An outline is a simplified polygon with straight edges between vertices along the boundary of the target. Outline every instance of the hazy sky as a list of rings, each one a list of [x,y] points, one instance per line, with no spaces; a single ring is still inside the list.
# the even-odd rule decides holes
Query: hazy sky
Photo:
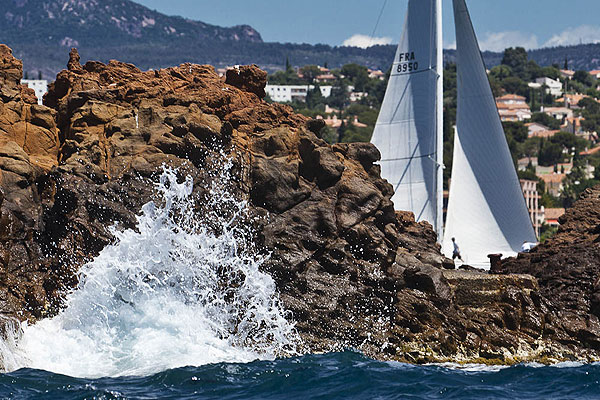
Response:
[[[294,0],[222,0],[133,0],[148,7],[170,15],[177,15],[221,26],[249,24],[259,31],[265,41],[339,45],[354,36],[353,44],[364,44],[372,34],[382,7],[386,2],[382,16],[374,36],[377,43],[395,43],[400,37],[408,0]],[[528,48],[536,48],[545,46],[600,42],[600,0],[467,0],[482,49],[500,51],[507,47],[518,45]],[[444,42],[446,47],[452,47],[454,40],[454,31],[451,0],[444,0]],[[365,39],[355,35],[366,35]]]

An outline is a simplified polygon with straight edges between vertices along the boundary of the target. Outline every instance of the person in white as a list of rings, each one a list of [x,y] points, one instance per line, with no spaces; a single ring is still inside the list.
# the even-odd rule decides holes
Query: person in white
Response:
[[[452,259],[458,258],[460,260],[464,262],[464,261],[461,256],[459,247],[456,242],[454,237],[452,237],[453,248],[453,252]]]
[[[530,250],[537,246],[537,243],[530,242],[524,241],[521,247],[521,251],[522,253],[526,253],[530,252]]]

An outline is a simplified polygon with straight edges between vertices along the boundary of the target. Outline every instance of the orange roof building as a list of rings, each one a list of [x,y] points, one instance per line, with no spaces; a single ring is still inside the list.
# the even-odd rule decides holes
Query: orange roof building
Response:
[[[506,94],[504,95],[496,98],[496,102],[498,103],[513,104],[521,104],[526,102],[526,98],[522,96],[514,94]]]
[[[553,137],[557,132],[558,134],[559,130],[538,130],[540,131],[535,131],[529,134],[529,137],[533,137],[548,138]]]
[[[543,180],[545,184],[546,192],[550,193],[553,197],[559,197],[564,187],[563,182],[567,175],[559,173],[553,173],[555,174],[539,175],[537,176]]]
[[[500,117],[502,121],[522,121],[531,119],[531,111],[529,106],[526,102],[526,98],[515,94],[508,94],[496,98],[496,103]]]
[[[568,107],[572,106],[576,106],[579,102],[581,100],[584,98],[588,98],[589,96],[583,94],[577,93],[575,94],[564,94],[564,96],[557,99],[556,98],[556,103],[565,103],[565,99],[566,101],[566,106]]]
[[[563,208],[545,208],[544,211],[544,222],[548,225],[555,227],[559,226],[560,225],[558,221],[560,217],[564,215],[565,213],[565,209]]]
[[[599,152],[600,150],[600,146],[599,146],[588,150],[588,149],[579,153],[582,156],[587,156],[595,154]]]

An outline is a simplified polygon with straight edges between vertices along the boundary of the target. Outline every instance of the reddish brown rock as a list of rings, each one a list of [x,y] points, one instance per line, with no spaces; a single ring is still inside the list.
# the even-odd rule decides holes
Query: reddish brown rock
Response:
[[[552,300],[550,309],[562,317],[559,323],[562,329],[557,329],[554,333],[558,340],[600,350],[600,187],[585,190],[575,205],[564,214],[559,221],[561,225],[556,235],[527,254],[520,254],[519,257],[503,261],[502,272],[526,273],[535,276],[539,281],[541,295]]]
[[[253,93],[262,99],[266,96],[265,88],[267,81],[267,73],[259,68],[256,64],[249,66],[240,66],[227,70],[226,75],[226,83],[236,87],[246,92]]]

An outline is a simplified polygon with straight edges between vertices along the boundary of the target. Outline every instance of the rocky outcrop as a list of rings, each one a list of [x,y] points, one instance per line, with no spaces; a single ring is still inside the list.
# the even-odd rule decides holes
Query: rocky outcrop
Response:
[[[540,296],[552,300],[549,305],[549,321],[552,325],[549,336],[561,343],[600,350],[600,186],[585,191],[575,204],[560,220],[560,226],[556,235],[527,254],[521,254],[516,258],[503,261],[501,272],[507,273],[512,272],[530,274],[538,279],[540,286]]]
[[[100,252],[112,239],[108,226],[134,228],[136,214],[154,195],[151,183],[164,164],[177,167],[180,174],[193,177],[198,198],[208,195],[210,184],[223,162],[223,154],[233,162],[230,192],[248,201],[250,221],[256,234],[257,250],[270,255],[262,266],[276,281],[283,304],[292,314],[307,351],[320,351],[353,346],[376,358],[410,361],[483,360],[508,363],[528,359],[597,358],[597,349],[587,343],[558,341],[557,334],[571,335],[558,322],[562,316],[552,308],[541,281],[526,275],[494,275],[452,270],[452,262],[441,255],[431,225],[415,222],[411,213],[393,211],[392,187],[380,177],[378,149],[367,143],[329,145],[318,137],[323,124],[293,113],[291,107],[263,102],[266,74],[254,66],[243,66],[229,72],[223,81],[211,67],[188,64],[155,71],[141,71],[132,65],[118,62],[80,64],[78,53],[72,50],[67,70],[60,72],[36,115],[51,115],[49,120],[26,113],[14,114],[12,126],[21,123],[29,127],[26,139],[19,141],[16,134],[1,133],[8,143],[0,152],[4,197],[0,227],[1,255],[0,297],[3,314],[33,321],[58,311],[64,292],[75,284],[77,268]],[[2,107],[34,107],[23,100],[22,90],[13,85],[20,72],[18,61],[7,53],[0,65],[0,76],[10,77]],[[34,146],[28,132],[54,133],[55,146]],[[199,217],[204,212],[201,202],[196,206]]]
[[[41,230],[43,207],[38,186],[50,170],[58,165],[59,143],[59,133],[55,122],[56,112],[48,107],[38,105],[30,90],[20,84],[22,76],[22,62],[13,57],[10,48],[0,44],[0,263],[2,267],[0,275],[0,302],[2,311],[22,317],[30,314],[30,310],[36,309],[39,316],[44,309],[44,303],[37,300],[43,297],[44,273],[39,270],[39,265],[44,258],[43,249],[35,239]]]

